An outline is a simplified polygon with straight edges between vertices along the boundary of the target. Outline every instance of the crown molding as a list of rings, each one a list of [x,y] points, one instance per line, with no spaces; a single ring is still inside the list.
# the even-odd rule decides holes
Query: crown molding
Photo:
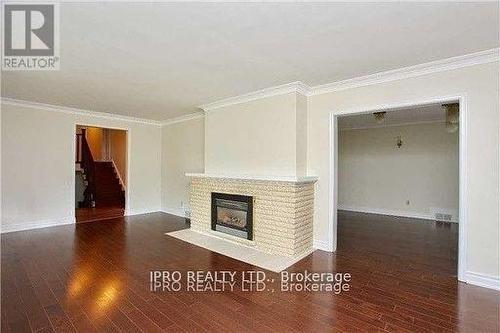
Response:
[[[167,126],[173,124],[191,120],[192,120],[205,117],[205,113],[203,112],[196,112],[194,113],[193,113],[177,117],[168,119],[168,120],[162,122],[161,125],[163,126]]]
[[[439,60],[377,73],[310,87],[302,82],[298,81],[276,86],[245,94],[224,99],[211,103],[199,106],[199,108],[207,112],[223,107],[247,102],[263,98],[295,92],[308,96],[313,96],[338,91],[365,86],[409,78],[461,68],[500,61],[500,47],[473,53]]]
[[[198,107],[206,112],[214,111],[213,110],[228,106],[252,101],[268,97],[286,94],[291,93],[299,93],[307,96],[310,91],[310,87],[299,81],[272,87],[237,96],[224,99],[211,103],[201,105]]]
[[[500,48],[494,48],[487,50],[461,56],[453,57],[402,68],[381,72],[373,74],[316,86],[312,87],[309,94],[311,96],[338,91],[365,86],[409,78],[456,69],[482,64],[500,61]]]
[[[0,98],[1,103],[65,113],[98,117],[108,119],[162,126],[204,117],[206,113],[223,107],[252,101],[268,97],[292,93],[298,93],[307,96],[312,96],[359,87],[404,79],[461,68],[500,61],[500,47],[461,56],[454,57],[387,71],[311,87],[300,81],[293,82],[264,89],[249,93],[228,98],[198,106],[205,112],[199,112],[160,121],[134,117],[54,105],[9,98]]]
[[[146,124],[158,126],[162,126],[162,123],[158,121],[148,119],[119,115],[110,113],[100,112],[82,109],[61,106],[48,104],[44,103],[34,102],[9,98],[2,97],[0,100],[2,104],[9,105],[24,107],[34,108],[47,111],[57,112],[76,115],[91,116],[105,119],[122,121]]]

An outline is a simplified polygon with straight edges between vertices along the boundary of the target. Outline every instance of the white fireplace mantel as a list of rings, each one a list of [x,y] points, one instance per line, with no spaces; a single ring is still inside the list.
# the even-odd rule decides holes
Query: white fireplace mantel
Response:
[[[268,181],[284,182],[295,183],[313,183],[317,181],[319,177],[311,176],[298,177],[288,176],[263,176],[241,175],[223,175],[217,174],[195,173],[188,173],[184,174],[188,177],[197,178],[213,178],[220,179],[243,180]]]

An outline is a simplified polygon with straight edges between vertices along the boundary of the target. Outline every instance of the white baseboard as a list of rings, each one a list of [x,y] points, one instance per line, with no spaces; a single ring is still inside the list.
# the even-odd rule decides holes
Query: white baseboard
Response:
[[[180,209],[170,208],[163,208],[161,211],[165,213],[166,213],[181,217],[186,218],[185,212],[184,211]]]
[[[357,207],[338,205],[338,210],[342,210],[355,212],[375,214],[394,216],[401,217],[420,219],[431,220],[435,220],[435,217],[431,214],[418,213],[412,212],[402,211],[398,211],[383,209],[373,208],[361,207]],[[456,221],[448,221],[452,222],[456,223]]]
[[[331,247],[329,243],[325,241],[319,240],[314,239],[313,242],[313,247],[314,249],[318,249],[323,251],[332,252],[332,251]]]
[[[467,273],[466,271],[466,278],[465,276],[466,283],[482,287],[496,290],[500,291],[500,278],[494,276],[478,273],[468,271]]]
[[[69,216],[71,217],[57,219],[53,219],[34,221],[27,222],[23,223],[7,224],[2,223],[1,228],[1,233],[7,233],[19,231],[23,231],[42,228],[57,226],[72,224],[75,224],[75,216]]]
[[[162,211],[160,209],[148,210],[134,210],[126,209],[124,215],[126,216],[130,216],[148,214]]]

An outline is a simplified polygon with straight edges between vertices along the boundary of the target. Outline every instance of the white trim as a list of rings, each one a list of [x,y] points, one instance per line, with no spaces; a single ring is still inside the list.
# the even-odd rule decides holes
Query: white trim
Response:
[[[329,232],[327,233],[328,247],[329,251],[335,252],[337,248],[337,210],[338,204],[337,200],[338,196],[338,161],[337,163],[338,155],[338,121],[337,117],[332,113],[330,113],[329,122],[329,184],[328,201],[329,205],[328,216],[328,228]]]
[[[130,216],[147,214],[156,213],[162,211],[160,209],[146,210],[134,210],[127,208],[126,207],[124,214],[124,216]]]
[[[499,48],[491,49],[464,55],[439,60],[401,68],[353,78],[313,87],[310,90],[309,96],[311,96],[338,91],[359,87],[393,81],[419,76],[471,66],[499,61],[500,57]]]
[[[98,117],[101,118],[113,120],[140,123],[158,126],[161,126],[162,122],[147,119],[127,116],[109,113],[93,111],[89,110],[67,107],[42,103],[28,101],[10,98],[2,97],[0,100],[3,104],[15,106],[26,107],[55,112],[77,115]]]
[[[127,147],[126,164],[126,173],[127,185],[125,189],[125,212],[130,212],[131,208],[131,199],[130,201],[131,193],[131,188],[132,188],[131,184],[133,184],[131,181],[131,163],[132,143],[133,131],[129,129],[127,130],[126,131],[126,143]],[[161,193],[160,196],[161,198]]]
[[[375,124],[370,125],[355,127],[346,127],[338,129],[342,132],[347,131],[361,130],[370,129],[375,129],[393,127],[409,126],[418,125],[436,124],[437,123],[445,124],[447,122],[444,120],[428,120],[426,121],[404,122],[403,123],[393,124],[381,124],[383,125]]]
[[[126,160],[127,168],[126,166],[127,179],[130,185],[131,148],[132,136],[132,131],[130,128],[122,127],[111,127],[107,125],[97,124],[88,125],[88,124],[74,121],[73,125],[75,129],[75,133],[74,131],[71,139],[73,143],[75,139],[76,127],[79,126],[97,127],[105,129],[112,129],[121,130],[126,132],[126,136],[127,154]],[[124,215],[126,216],[130,215],[131,210],[130,205],[130,186],[125,186],[125,211]],[[74,168],[74,174],[77,170],[77,166],[75,162],[76,150],[76,145],[72,143],[72,151],[71,149],[72,156],[70,160]],[[75,180],[71,183],[73,196],[73,202],[74,204],[73,209],[76,211],[77,206],[76,201]],[[134,214],[133,215],[142,214],[140,213]],[[150,213],[149,211],[144,213]]]
[[[187,217],[184,211],[180,209],[170,208],[167,207],[162,209],[161,212],[177,216],[185,218],[187,218]]]
[[[383,110],[387,111],[391,111],[405,107],[417,106],[438,103],[454,102],[459,101],[460,114],[459,145],[459,232],[458,257],[458,281],[466,281],[467,255],[467,237],[468,233],[467,222],[467,200],[468,186],[467,163],[467,128],[468,104],[466,94],[446,96],[389,104],[376,105],[372,106],[349,109],[339,112],[330,112],[329,149],[330,160],[329,171],[329,208],[328,231],[327,236],[331,240],[329,246],[333,252],[336,248],[337,222],[337,214],[336,214],[338,195],[338,175],[337,171],[338,165],[338,144],[337,117],[344,115],[350,115],[375,112]]]
[[[312,176],[299,177],[291,176],[263,176],[241,175],[220,175],[216,174],[194,173],[186,173],[185,175],[186,177],[207,178],[230,179],[241,180],[271,181],[283,182],[304,183],[316,182],[318,179],[318,177]]]
[[[112,163],[117,175],[118,175],[119,181],[122,188],[122,190],[126,191],[126,187],[123,181],[119,171],[117,167],[113,158],[112,157],[110,161],[112,162]]]
[[[426,214],[424,213],[404,211],[383,209],[376,208],[362,207],[356,207],[350,206],[338,205],[338,210],[363,213],[383,215],[419,219],[429,220],[436,221],[435,216],[430,213]],[[447,222],[457,223],[456,219],[451,221],[444,221]]]
[[[459,226],[458,262],[458,280],[463,281],[467,270],[467,241],[468,237],[467,218],[468,206],[467,202],[468,192],[468,176],[467,157],[468,153],[467,140],[467,129],[468,107],[468,103],[465,93],[459,99],[459,215],[458,220],[460,221]]]
[[[303,83],[299,81],[294,82],[267,88],[260,90],[241,95],[236,96],[224,99],[211,103],[200,105],[199,108],[207,112],[224,107],[228,106],[252,101],[268,97],[286,94],[291,93],[300,93],[304,95],[308,95],[310,90],[308,86]]]
[[[204,112],[197,112],[193,113],[177,117],[166,120],[161,123],[162,126],[167,126],[169,125],[187,121],[197,119],[202,118],[206,115],[205,114]]]
[[[57,226],[67,225],[71,224],[75,224],[75,217],[73,216],[64,218],[33,221],[23,223],[7,224],[1,224],[1,233],[7,233],[19,231],[23,231],[36,229]]]
[[[251,101],[263,98],[290,93],[299,93],[307,96],[311,96],[349,89],[359,87],[404,79],[414,77],[456,69],[477,65],[500,61],[500,47],[464,55],[429,62],[371,74],[311,87],[299,81],[271,87],[256,91],[224,99],[211,103],[200,105],[199,108],[207,112],[223,107]]]
[[[329,246],[329,243],[327,242],[315,239],[313,241],[313,248],[315,249],[324,251],[331,252],[331,250]]]
[[[466,283],[486,288],[488,288],[500,291],[500,278],[498,277],[493,276],[485,274],[477,273],[468,271],[467,273],[466,271]]]
[[[311,87],[299,81],[279,85],[201,105],[198,107],[206,112],[223,107],[251,101],[263,98],[291,93],[299,93],[307,96],[311,96],[338,91],[414,77],[477,65],[500,61],[500,47],[464,55],[429,62],[371,74]],[[198,112],[161,121],[125,116],[109,113],[46,104],[2,97],[1,102],[6,104],[37,108],[46,110],[118,120],[142,123],[159,126],[164,126],[205,116],[202,112]]]

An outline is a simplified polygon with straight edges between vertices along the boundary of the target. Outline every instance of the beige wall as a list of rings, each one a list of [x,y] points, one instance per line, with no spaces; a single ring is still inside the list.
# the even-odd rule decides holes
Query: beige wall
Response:
[[[468,225],[467,271],[499,278],[500,274],[499,238],[500,234],[499,180],[499,63],[491,63],[318,95],[309,97],[307,104],[307,130],[302,129],[298,119],[305,119],[300,113],[296,94],[270,97],[213,111],[206,117],[204,151],[201,143],[204,130],[201,120],[170,125],[162,128],[150,125],[2,105],[1,141],[2,149],[2,224],[17,225],[43,220],[72,219],[74,200],[74,124],[128,129],[130,142],[130,170],[129,187],[131,212],[138,213],[158,210],[170,206],[179,207],[181,199],[187,198],[185,172],[201,172],[203,163],[201,156],[205,153],[205,165],[207,173],[271,175],[296,175],[304,171],[300,160],[304,154],[303,138],[297,138],[297,133],[307,133],[307,174],[320,177],[315,187],[314,237],[316,242],[327,243],[330,237],[337,237],[329,229],[328,213],[332,203],[329,198],[330,173],[329,164],[329,114],[353,113],[369,109],[376,110],[388,105],[417,103],[440,97],[466,95],[468,119],[465,163],[468,175],[466,204]],[[193,140],[193,146],[187,149],[183,141]],[[175,154],[183,156],[181,164]]]
[[[329,124],[330,114],[346,114],[379,109],[392,105],[409,105],[451,96],[466,96],[466,106],[468,114],[466,168],[468,173],[467,202],[468,239],[466,271],[500,277],[499,229],[499,92],[498,63],[490,63],[388,82],[317,95],[308,97],[306,110],[307,118],[307,175],[320,177],[316,185],[314,229],[314,238],[318,245],[325,246],[331,240],[336,243],[336,229],[333,234],[329,229],[329,209],[332,204],[329,197],[330,182],[329,147]],[[294,143],[301,142],[296,136],[301,131],[297,122],[297,99],[292,93],[224,107],[210,112],[206,118],[205,153],[206,173],[273,175],[297,175],[298,171],[297,152],[304,152]]]
[[[97,161],[102,160],[104,156],[103,153],[105,139],[104,130],[103,128],[91,127],[86,127],[86,138],[88,143],[91,150],[93,159]]]
[[[206,117],[205,138],[205,169],[207,173],[230,175],[260,175],[293,176],[305,174],[306,158],[306,148],[303,144],[303,140],[307,140],[307,127],[303,125],[306,117],[306,103],[303,96],[299,96],[295,93],[283,94],[285,95],[274,96],[239,104],[223,107],[209,112]]]
[[[499,63],[491,63],[379,84],[344,90],[310,97],[308,105],[308,125],[309,129],[308,152],[308,174],[320,176],[316,186],[315,217],[315,240],[327,242],[329,237],[328,222],[328,211],[332,204],[329,200],[329,114],[353,113],[368,109],[375,109],[390,105],[416,102],[446,96],[467,95],[467,155],[465,159],[468,174],[467,195],[465,199],[467,203],[468,236],[467,243],[467,271],[499,277],[500,273],[499,228],[499,69]]]
[[[157,211],[161,209],[161,128],[158,126],[134,122],[111,120],[99,117],[70,114],[26,107],[14,106],[1,103],[2,121],[2,141],[2,230],[10,230],[26,228],[49,223],[70,223],[74,221],[75,169],[74,157],[75,151],[74,137],[76,124],[101,127],[127,129],[130,136],[130,169],[128,183],[128,213],[133,214]]]
[[[203,117],[183,122],[167,125],[162,128],[162,210],[179,215],[184,215],[184,211],[189,208],[189,200],[190,192],[189,183],[190,179],[184,175],[188,172],[204,173],[204,132],[205,125]]]
[[[453,214],[454,218],[458,217],[459,182],[458,133],[447,133],[444,123],[434,123],[354,130],[343,130],[339,132],[338,199],[339,208],[350,210],[427,218],[434,218],[433,210]],[[396,148],[396,140],[399,135],[404,143],[400,148]]]
[[[122,130],[108,129],[109,147],[109,158],[113,160],[124,186],[127,186],[127,132]]]
[[[105,144],[106,144],[105,140],[106,136],[105,133],[105,129],[94,127],[89,127],[78,125],[76,127],[76,133],[80,135],[84,129],[86,132],[86,139],[92,154],[93,160],[102,160],[105,156]]]

